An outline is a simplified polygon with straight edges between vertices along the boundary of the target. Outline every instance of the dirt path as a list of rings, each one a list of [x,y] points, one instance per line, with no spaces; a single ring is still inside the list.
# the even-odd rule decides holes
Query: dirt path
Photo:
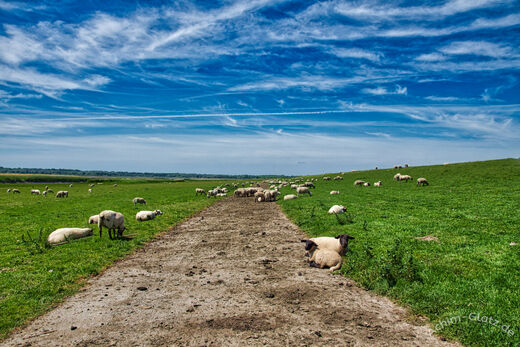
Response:
[[[94,279],[78,294],[68,299],[56,309],[41,317],[3,342],[2,346],[82,346],[93,345],[116,346],[209,345],[268,345],[425,346],[450,345],[432,336],[432,330],[423,325],[415,325],[405,320],[406,312],[388,300],[374,295],[357,287],[347,279],[324,270],[308,267],[305,262],[303,247],[299,240],[305,236],[295,225],[290,222],[275,203],[254,203],[252,198],[228,198],[217,203],[109,269],[102,275]]]

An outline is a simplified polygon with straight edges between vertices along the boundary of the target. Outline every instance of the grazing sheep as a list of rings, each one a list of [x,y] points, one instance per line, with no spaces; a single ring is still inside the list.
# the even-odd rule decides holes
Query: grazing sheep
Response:
[[[328,211],[329,214],[338,214],[345,213],[346,211],[346,207],[341,205],[333,205]]]
[[[398,173],[394,175],[393,179],[396,181],[400,181],[401,179],[401,175],[402,174]]]
[[[36,189],[32,189],[31,192],[31,194],[39,195],[41,194],[40,190]]]
[[[95,184],[89,184],[90,189],[91,188],[95,186]]]
[[[284,200],[288,200],[297,199],[297,196],[293,194],[289,194],[284,196]]]
[[[313,254],[310,259],[309,266],[318,268],[322,269],[325,267],[329,267],[331,272],[335,271],[341,268],[342,264],[342,259],[341,255],[334,251],[326,249],[317,249]]]
[[[334,180],[343,180],[343,177],[341,176],[338,176],[334,177]]]
[[[88,190],[89,193],[92,193],[92,189],[90,187]]]
[[[146,221],[154,219],[156,216],[164,214],[163,213],[163,212],[159,210],[156,210],[152,211],[141,211],[136,214],[136,220],[139,221]]]
[[[206,193],[206,191],[205,190],[200,188],[196,188],[195,191],[196,195],[200,195],[198,194],[205,195]]]
[[[408,180],[413,180],[413,178],[411,176],[407,175],[401,175],[400,177],[400,181],[404,181],[408,182]]]
[[[306,182],[305,182],[303,186],[311,188],[315,188],[314,184],[312,182],[308,181]]]
[[[61,198],[68,197],[68,191],[58,191],[56,195],[56,198]]]
[[[89,236],[91,236],[93,232],[92,228],[60,228],[52,232],[48,237],[48,242],[51,244],[56,244],[68,241],[68,240],[77,239]]]
[[[21,193],[20,190],[16,189],[12,189],[12,192],[13,194],[16,193],[20,194]]]
[[[300,240],[306,243],[305,250],[310,254],[316,250],[316,248],[323,249],[328,249],[334,251],[338,253],[342,256],[348,251],[348,244],[350,239],[354,239],[355,238],[347,234],[341,234],[335,237],[320,237],[312,238],[308,240]]]
[[[113,187],[117,187],[118,185],[119,184],[114,184]]]
[[[11,191],[10,187],[8,190],[7,188],[7,193],[10,193]]]
[[[133,200],[133,202],[135,207],[137,203],[142,204],[146,204],[146,200],[144,198],[136,197]]]
[[[409,167],[409,164],[405,163],[404,166],[405,168]]]
[[[119,238],[125,229],[124,222],[124,217],[121,213],[109,210],[104,210],[99,214],[98,225],[99,229],[100,237],[102,236],[102,227],[107,227],[110,239],[113,239],[112,232],[114,232],[114,237],[117,228]]]
[[[370,183],[368,182],[366,182],[364,183],[363,184],[364,187],[369,187],[370,185]]]
[[[69,187],[73,187],[73,184],[69,184]]]
[[[399,167],[396,165],[395,164],[393,168],[396,169]]]
[[[208,199],[209,197],[213,197],[216,198],[218,193],[217,194],[217,190],[213,189],[212,190],[208,190],[207,195]]]
[[[375,170],[378,170],[378,167],[376,165]]]
[[[361,180],[357,180],[354,182],[354,186],[358,186],[356,185],[362,186],[365,182]]]
[[[237,188],[239,189],[235,190],[234,195],[236,197],[243,197],[247,196],[245,189],[246,188]]]
[[[422,185],[422,186],[429,185],[428,181],[424,178],[418,178],[417,181],[417,186]]]
[[[381,187],[382,185],[382,181],[378,181],[374,183],[374,186],[377,187]]]
[[[297,189],[298,185],[296,184],[292,184],[290,185],[291,189]]]
[[[325,180],[329,181],[331,178],[327,176],[325,176],[324,175],[323,180]]]
[[[45,190],[49,193],[53,193],[55,192],[51,189],[47,189]]]
[[[94,215],[90,217],[89,216],[88,224],[95,224],[97,225],[99,221],[99,215]]]
[[[45,186],[45,190],[48,190],[49,187],[47,186]]]
[[[47,191],[43,191],[42,195],[45,197],[47,196]]]
[[[308,187],[298,187],[297,190],[297,196],[299,196],[301,194],[309,194],[307,195],[312,196],[310,191]]]
[[[337,195],[341,193],[338,191],[332,191],[331,190],[330,195]]]

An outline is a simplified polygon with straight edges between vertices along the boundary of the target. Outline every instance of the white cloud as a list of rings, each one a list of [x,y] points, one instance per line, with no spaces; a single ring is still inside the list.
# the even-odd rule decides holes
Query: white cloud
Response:
[[[478,55],[491,57],[496,58],[508,57],[517,56],[510,47],[508,47],[489,42],[483,41],[458,41],[450,43],[450,44],[439,49],[442,53],[454,55]]]
[[[383,87],[371,88],[365,88],[361,90],[362,92],[366,94],[377,95],[393,95],[391,94],[400,95],[407,95],[407,87],[402,87],[398,85],[396,85],[394,91],[391,91]]]
[[[341,58],[348,58],[365,59],[376,62],[379,62],[382,55],[381,53],[377,53],[365,50],[354,48],[349,49],[345,48],[333,48],[330,52],[335,55]]]
[[[421,61],[431,62],[436,61],[441,61],[446,60],[446,57],[444,55],[437,53],[430,53],[426,54],[422,54],[414,59]]]

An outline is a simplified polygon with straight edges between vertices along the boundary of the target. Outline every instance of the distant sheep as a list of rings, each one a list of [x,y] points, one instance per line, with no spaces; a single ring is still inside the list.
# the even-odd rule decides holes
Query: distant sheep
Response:
[[[159,215],[164,215],[162,214],[164,213],[159,210],[155,210],[153,211],[141,211],[136,214],[136,220],[139,221],[146,221],[154,219],[155,217]]]
[[[374,183],[374,186],[377,187],[381,187],[382,185],[382,181],[378,181]]]
[[[365,182],[361,180],[357,180],[354,182],[354,186],[358,186],[356,185],[362,186]]]
[[[343,180],[343,177],[341,176],[338,176],[334,177],[334,180]]]
[[[52,232],[48,237],[48,242],[51,244],[56,244],[68,241],[68,240],[77,239],[90,236],[93,234],[92,228],[60,228]]]
[[[296,184],[291,184],[290,187],[292,189],[297,189],[298,185]]]
[[[43,191],[42,194],[45,198],[47,195],[47,191]]]
[[[20,190],[19,190],[15,188],[16,189],[12,189],[12,192],[13,194],[16,193],[20,194],[21,193]]]
[[[363,184],[364,187],[369,187],[370,185],[370,183],[368,182],[366,182],[364,183]]]
[[[47,189],[45,190],[49,193],[53,193],[55,192],[51,189]]]
[[[293,194],[289,194],[284,196],[284,200],[290,200],[297,199],[297,196]]]
[[[48,190],[50,188],[47,186],[45,186],[45,190]]]
[[[73,187],[73,184],[69,184],[69,187]]]
[[[417,181],[417,186],[422,185],[422,186],[429,185],[429,182],[424,178],[418,178]]]
[[[212,197],[216,198],[218,193],[217,190],[213,189],[212,190],[208,190],[207,195],[208,199],[210,197]]]
[[[404,181],[408,182],[409,180],[413,180],[413,178],[409,175],[401,175],[400,177],[400,181]]]
[[[36,189],[32,189],[31,192],[31,194],[39,195],[41,194],[40,190]]]
[[[90,189],[91,188],[95,186],[95,184],[89,184]]]
[[[104,210],[99,214],[98,225],[99,229],[100,237],[102,236],[102,228],[105,227],[108,229],[109,237],[111,239],[113,239],[112,232],[114,232],[114,237],[117,228],[119,238],[125,229],[124,222],[124,217],[121,213],[109,210]]]
[[[195,191],[196,195],[200,195],[198,194],[205,195],[206,193],[206,191],[205,190],[200,188],[196,188]]]
[[[254,194],[255,200],[255,202],[264,202],[266,201],[266,197],[263,191],[259,192],[257,192]]]
[[[113,187],[117,187],[118,185],[119,184],[114,184]]]
[[[334,205],[329,209],[328,213],[331,214],[338,214],[345,213],[346,211],[346,207],[341,205]]]
[[[330,195],[337,195],[341,193],[338,191],[332,191],[331,190]]]
[[[247,196],[245,189],[246,188],[237,188],[239,189],[235,190],[234,195],[236,197],[243,197]]]
[[[7,188],[7,193],[10,193],[11,191],[10,187],[8,190]]]
[[[58,191],[56,195],[56,198],[61,198],[68,197],[68,191]]]
[[[307,187],[311,188],[315,188],[314,184],[312,182],[308,181],[304,183],[304,186]]]
[[[146,204],[146,200],[143,198],[139,197],[135,197],[133,200],[134,205],[135,207],[137,203],[142,204]]]
[[[324,175],[323,180],[327,180],[327,181],[331,180],[331,178],[326,176],[325,177]]]
[[[90,187],[88,190],[89,193],[92,193],[92,189]]]
[[[393,178],[394,180],[399,181],[401,180],[401,175],[402,174],[399,173],[395,174]]]
[[[310,191],[308,187],[298,187],[297,190],[297,196],[299,196],[301,194],[309,194],[307,195],[312,196]]]

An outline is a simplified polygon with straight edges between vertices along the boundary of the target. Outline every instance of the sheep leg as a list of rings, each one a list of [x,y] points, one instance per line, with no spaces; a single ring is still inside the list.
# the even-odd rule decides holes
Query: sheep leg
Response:
[[[102,236],[102,226],[99,227],[99,233],[101,239]]]
[[[330,268],[331,273],[332,272],[337,270],[341,268],[342,262],[341,260],[336,266]]]
[[[112,230],[110,227],[108,230],[109,237],[112,241],[113,238],[112,237]]]

